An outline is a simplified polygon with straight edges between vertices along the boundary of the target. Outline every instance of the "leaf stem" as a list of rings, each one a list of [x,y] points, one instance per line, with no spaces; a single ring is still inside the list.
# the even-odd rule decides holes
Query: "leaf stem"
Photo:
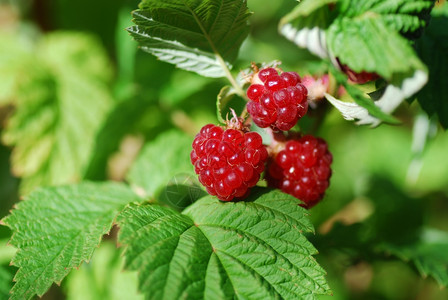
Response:
[[[214,46],[213,44],[212,47],[212,48],[218,61],[220,64],[226,75],[226,77],[229,81],[233,87],[236,91],[236,93],[244,99],[246,99],[246,95],[244,91],[238,84],[235,79],[232,75],[230,71],[230,70],[222,57],[217,51]]]

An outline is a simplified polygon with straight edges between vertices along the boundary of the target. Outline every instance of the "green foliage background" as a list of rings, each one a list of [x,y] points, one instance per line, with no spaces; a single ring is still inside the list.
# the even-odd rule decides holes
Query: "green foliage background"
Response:
[[[19,1],[0,1],[0,14],[7,16],[0,23],[0,128],[3,142],[0,146],[0,216],[5,217],[20,197],[41,186],[82,181],[126,180],[141,196],[167,204],[178,211],[203,195],[190,175],[187,146],[195,133],[206,123],[216,123],[216,95],[227,82],[223,78],[209,79],[179,69],[139,50],[124,28],[132,25],[130,12],[138,6],[139,1],[122,0],[118,1],[39,1],[23,0]],[[307,236],[319,253],[315,258],[325,271],[334,296],[318,296],[322,299],[448,299],[448,292],[438,287],[448,285],[448,162],[447,158],[448,136],[434,117],[428,118],[423,110],[438,115],[441,125],[447,126],[447,102],[440,101],[446,94],[447,51],[443,38],[447,34],[436,27],[448,23],[445,4],[415,46],[423,63],[427,64],[430,80],[416,102],[402,104],[395,115],[403,123],[398,126],[383,125],[374,129],[356,126],[344,120],[335,109],[329,111],[317,134],[327,140],[334,159],[331,185],[323,202],[309,211],[316,233]],[[293,10],[297,3],[291,0],[273,1],[249,0],[251,30],[234,63],[233,72],[247,68],[250,62],[282,61],[282,68],[305,74],[321,74],[327,67],[319,58],[293,44],[278,33],[279,20]],[[60,286],[54,284],[44,299],[123,299],[122,289],[127,289],[126,299],[139,299],[143,296],[137,292],[138,278],[134,272],[122,272],[123,258],[116,249],[116,232],[113,228],[89,263],[70,273]],[[8,265],[15,251],[6,244],[12,233],[3,225],[0,229],[0,298],[7,299],[16,267]],[[105,228],[94,237],[96,243],[112,220],[107,219]],[[177,197],[186,191],[190,194],[188,199]],[[55,149],[48,158],[48,147]]]

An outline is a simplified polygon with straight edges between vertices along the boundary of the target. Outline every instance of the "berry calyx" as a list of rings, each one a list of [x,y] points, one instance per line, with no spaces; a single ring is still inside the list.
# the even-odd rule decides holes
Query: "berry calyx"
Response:
[[[287,193],[290,194],[303,201],[302,207],[310,208],[318,203],[323,197],[329,185],[329,181],[332,172],[330,167],[332,160],[332,156],[328,149],[328,145],[323,139],[314,137],[309,134],[299,138],[293,137],[276,148],[277,153],[273,152],[268,163],[268,170],[265,175],[269,185],[278,188]]]
[[[196,136],[192,144],[193,148],[190,157],[195,169],[195,173],[199,175],[199,181],[205,186],[208,193],[217,197],[223,201],[230,201],[236,198],[243,198],[248,195],[250,188],[256,185],[260,178],[260,174],[264,171],[265,165],[268,155],[266,148],[262,144],[262,138],[258,133],[245,131],[240,121],[232,121],[230,127],[224,128],[211,124],[205,125]],[[235,126],[237,122],[241,126]]]
[[[270,127],[276,130],[288,131],[305,115],[308,109],[307,96],[307,89],[301,82],[300,76],[294,72],[284,72],[279,75],[276,69],[272,68],[264,68],[253,76],[252,82],[247,91],[247,95],[250,100],[247,105],[247,109],[253,120],[256,125],[262,128]]]
[[[302,84],[307,88],[308,92],[308,101],[309,101],[313,103],[317,102],[321,100],[325,97],[325,93],[329,93],[329,78],[328,74],[325,74],[321,77],[315,77],[308,75],[304,76],[302,79]]]

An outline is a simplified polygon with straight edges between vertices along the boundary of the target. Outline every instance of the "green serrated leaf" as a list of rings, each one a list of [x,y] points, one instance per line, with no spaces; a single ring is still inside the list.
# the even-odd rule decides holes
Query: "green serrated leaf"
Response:
[[[381,249],[402,259],[413,263],[422,276],[432,276],[442,288],[448,286],[448,233],[444,231],[428,228],[424,228],[418,240],[411,244],[399,245],[388,243],[380,245]]]
[[[204,1],[192,0],[171,0],[167,1],[155,0],[144,0],[139,5],[140,9],[133,12],[134,21],[136,25],[127,29],[140,45],[142,49],[154,55],[163,61],[174,64],[181,69],[192,71],[207,77],[221,77],[225,76],[222,63],[229,65],[236,59],[240,46],[249,33],[249,27],[247,21],[250,15],[245,0],[208,0]]]
[[[345,78],[334,72],[339,83],[342,83],[357,105],[346,103],[330,98],[330,102],[340,110],[346,119],[359,119],[358,124],[371,124],[375,126],[382,122],[397,123],[396,119],[389,115],[400,105],[402,101],[418,92],[428,81],[427,69],[417,57],[413,49],[405,39],[386,25],[379,15],[369,11],[357,16],[354,12],[363,11],[367,9],[360,4],[357,11],[354,7],[347,10],[348,17],[340,17],[327,29],[327,38],[329,50],[333,56],[337,58],[341,64],[347,64],[356,72],[370,72],[377,73],[388,81],[388,85],[384,89],[383,93],[371,94],[372,101],[365,97],[364,93],[347,83]]]
[[[35,63],[28,66],[20,79],[20,89],[18,89],[15,112],[8,121],[6,129],[3,133],[3,140],[7,145],[14,146],[12,157],[12,167],[15,175],[22,177],[21,188],[22,194],[26,194],[34,188],[43,185],[52,185],[78,181],[82,176],[88,163],[94,144],[94,138],[110,108],[112,101],[106,84],[111,75],[106,55],[98,41],[87,35],[74,33],[54,33],[46,36],[36,50]]]
[[[127,179],[131,184],[139,189],[148,196],[155,197],[163,187],[167,186],[172,179],[179,175],[182,175],[195,177],[189,156],[191,151],[192,138],[178,131],[171,131],[162,135],[153,141],[149,142],[144,148],[127,175]]]
[[[126,268],[139,271],[140,289],[148,299],[292,299],[316,299],[316,295],[331,293],[324,277],[325,272],[311,256],[318,253],[302,233],[313,232],[313,228],[307,216],[306,210],[298,206],[298,200],[291,196],[278,191],[260,188],[254,192],[247,202],[221,202],[214,197],[208,196],[196,202],[181,214],[167,208],[155,205],[131,205],[121,213],[118,220],[121,228],[118,241],[126,247],[125,254]]]
[[[30,299],[35,295],[42,296],[50,287],[53,282],[60,283],[65,276],[74,268],[79,267],[83,261],[88,261],[101,240],[102,236],[109,231],[118,212],[129,202],[139,201],[138,197],[126,186],[118,183],[93,183],[85,182],[77,185],[43,188],[38,189],[26,197],[24,201],[19,202],[11,214],[2,220],[13,232],[10,244],[19,249],[12,262],[19,269],[14,279],[16,282],[12,290],[11,299]]]
[[[378,14],[387,25],[397,31],[406,36],[413,37],[417,37],[428,23],[429,19],[429,13],[434,5],[435,0],[415,0],[411,1],[407,0],[366,0],[362,1],[346,0],[340,0],[344,15],[352,17],[361,15],[365,13],[374,14]]]
[[[283,18],[280,24],[280,32],[299,46],[306,48],[311,52],[323,58],[331,58],[336,63],[335,57],[343,64],[347,64],[355,72],[367,71],[379,74],[385,79],[394,81],[398,78],[411,76],[418,70],[425,70],[424,66],[420,61],[409,43],[400,33],[407,37],[418,36],[424,27],[428,24],[429,14],[434,4],[434,0],[419,0],[415,1],[401,0],[367,0],[363,1],[345,0],[330,1],[324,0],[305,0],[300,2],[292,12]],[[333,5],[331,11],[329,4]]]
[[[363,71],[376,73],[388,80],[393,80],[398,77],[401,78],[412,75],[417,70],[422,70],[426,69],[416,55],[413,49],[405,39],[385,25],[381,18],[374,14],[368,14],[354,18],[344,18],[338,19],[328,28],[326,37],[329,50],[333,56],[338,58],[342,64],[347,64],[354,72],[361,72]]]
[[[378,74],[388,82],[388,86],[384,90],[380,97],[369,99],[361,92],[347,84],[345,77],[338,82],[344,85],[356,103],[347,103],[328,95],[327,99],[349,120],[358,119],[357,124],[370,124],[374,127],[383,121],[391,123],[398,123],[396,119],[389,115],[406,99],[414,95],[426,84],[428,78],[426,66],[420,61],[410,43],[403,36],[417,36],[428,23],[428,15],[435,2],[431,0],[419,0],[415,1],[399,0],[368,0],[364,1],[342,0],[335,1],[325,0],[305,0],[300,2],[292,12],[282,19],[280,26],[281,33],[301,47],[307,48],[311,52],[323,58],[330,58],[335,66],[346,65],[355,72],[369,72]]]

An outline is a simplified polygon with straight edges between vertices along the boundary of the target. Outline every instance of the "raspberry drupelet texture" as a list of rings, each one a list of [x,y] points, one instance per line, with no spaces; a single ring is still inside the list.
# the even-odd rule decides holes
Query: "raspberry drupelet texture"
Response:
[[[329,185],[329,180],[331,176],[331,168],[332,156],[328,149],[328,145],[323,139],[314,137],[306,134],[305,136],[287,141],[278,153],[272,157],[268,163],[268,170],[266,176],[269,185],[280,189],[285,192],[294,196],[304,202],[303,207],[310,208],[319,202],[323,197],[325,192]]]
[[[275,68],[266,68],[261,70],[255,75],[250,86],[247,91],[247,97],[251,100],[247,105],[247,109],[253,120],[256,125],[262,128],[270,127],[276,130],[288,131],[305,115],[308,109],[307,96],[307,89],[301,82],[300,76],[294,72],[284,72],[279,75]]]
[[[203,127],[196,136],[193,142],[193,149],[191,153],[191,161],[195,168],[195,172],[199,175],[199,181],[205,186],[208,193],[216,196],[223,201],[230,201],[236,198],[242,198],[248,195],[249,189],[257,184],[260,178],[260,174],[264,171],[266,161],[268,156],[266,148],[262,144],[262,138],[258,133],[252,132],[245,132],[240,129],[230,128],[224,129],[221,127],[210,124]]]

